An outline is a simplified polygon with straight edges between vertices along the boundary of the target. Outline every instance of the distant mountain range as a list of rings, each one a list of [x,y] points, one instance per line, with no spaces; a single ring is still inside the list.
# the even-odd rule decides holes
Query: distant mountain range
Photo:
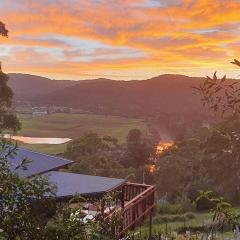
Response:
[[[9,76],[9,84],[10,86],[13,90],[15,99],[20,100],[26,101],[33,100],[36,96],[40,96],[45,94],[49,94],[54,91],[63,89],[67,87],[73,86],[77,82],[64,80],[62,81],[56,80],[54,81],[47,78],[33,75],[25,74],[14,73],[10,73]]]
[[[192,113],[200,111],[202,109],[199,97],[191,87],[197,85],[204,79],[196,77],[190,77],[182,75],[162,75],[146,80],[118,81],[107,79],[100,79],[75,81],[59,80],[51,80],[47,78],[32,75],[22,74],[9,74],[10,79],[9,84],[15,93],[15,100],[29,101],[34,104],[43,105],[56,105],[77,108],[95,113],[132,116],[146,116],[158,113]]]

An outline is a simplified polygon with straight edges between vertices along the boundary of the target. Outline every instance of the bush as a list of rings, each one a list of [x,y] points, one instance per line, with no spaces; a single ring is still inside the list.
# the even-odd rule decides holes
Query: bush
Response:
[[[175,215],[171,216],[171,215],[169,216],[159,216],[154,219],[154,224],[160,224],[164,223],[168,222],[166,223],[177,222],[184,222],[186,219],[186,217],[182,215]]]
[[[183,211],[181,204],[173,204],[166,201],[167,202],[163,202],[159,203],[158,208],[158,213],[161,214],[181,214]]]
[[[182,213],[191,212],[195,212],[197,208],[196,207],[196,203],[191,201],[191,200],[184,195],[179,198],[177,198],[175,202],[178,204],[180,204],[182,208]]]
[[[192,202],[191,201],[191,200],[185,197],[181,197],[181,198],[176,199],[175,203],[171,203],[166,201],[162,202],[159,203],[158,208],[158,213],[163,214],[182,214],[188,212],[192,212],[196,211],[196,204]]]
[[[186,217],[183,215],[177,215],[173,217],[172,220],[174,222],[182,222],[186,221]]]
[[[205,198],[206,199],[200,199],[197,203],[197,210],[200,211],[208,211],[214,207],[214,202],[211,201]]]
[[[185,217],[188,219],[194,219],[196,217],[195,214],[191,213],[187,213],[186,215],[185,213]]]
[[[6,235],[2,232],[1,233],[2,230],[0,228],[0,240],[7,240],[7,239]]]

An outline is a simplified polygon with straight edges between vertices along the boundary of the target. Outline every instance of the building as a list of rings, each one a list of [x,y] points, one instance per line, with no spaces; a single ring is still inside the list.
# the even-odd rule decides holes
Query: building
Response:
[[[33,107],[32,110],[32,117],[38,117],[45,116],[49,114],[48,108],[46,107]]]
[[[91,202],[102,197],[108,193],[117,192],[119,197],[119,205],[114,208],[116,212],[121,209],[123,214],[123,222],[119,229],[118,234],[120,236],[124,235],[129,230],[139,225],[148,217],[150,218],[150,232],[151,230],[151,223],[155,199],[155,187],[150,185],[133,183],[128,182],[123,179],[110,178],[106,177],[94,176],[64,172],[59,171],[59,170],[67,167],[72,164],[72,161],[59,157],[36,152],[21,148],[16,149],[17,154],[8,158],[8,161],[13,170],[16,171],[19,176],[24,177],[30,177],[36,175],[46,175],[49,177],[49,181],[55,184],[57,188],[56,195],[56,201],[67,201],[72,198],[75,194],[79,194],[87,199],[91,199]],[[20,168],[14,169],[21,164],[22,159],[27,159],[31,160],[26,170]],[[88,212],[91,211],[93,215],[94,209],[88,209]]]

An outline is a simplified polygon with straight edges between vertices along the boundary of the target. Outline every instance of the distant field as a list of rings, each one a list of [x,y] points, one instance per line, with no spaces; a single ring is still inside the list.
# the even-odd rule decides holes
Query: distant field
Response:
[[[119,140],[119,143],[123,143],[125,142],[128,131],[133,128],[139,128],[145,135],[147,132],[147,127],[142,119],[136,119],[113,116],[109,116],[90,114],[64,114],[60,113],[36,118],[33,118],[29,115],[19,115],[20,120],[22,124],[22,129],[17,135],[32,137],[53,137],[68,138],[75,139],[81,137],[84,133],[89,132],[95,132],[101,135],[107,135],[115,137]],[[39,144],[35,145],[23,144],[19,145],[30,148],[34,150],[42,151],[48,153],[61,153],[65,148],[66,144],[56,145]]]
[[[54,154],[54,155],[63,153],[66,147],[66,144],[60,144],[56,145],[50,144],[27,144],[20,142],[19,141],[18,146],[26,148],[31,150],[40,152],[50,154]]]

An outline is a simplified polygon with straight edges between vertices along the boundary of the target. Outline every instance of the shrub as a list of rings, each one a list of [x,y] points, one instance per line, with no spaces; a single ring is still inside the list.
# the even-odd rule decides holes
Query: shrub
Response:
[[[168,223],[175,222],[184,222],[186,219],[187,218],[183,215],[175,215],[171,216],[171,215],[169,216],[159,216],[154,218],[154,223],[156,224],[160,224],[168,222]]]
[[[180,204],[182,208],[182,213],[191,212],[195,212],[196,210],[196,203],[191,201],[191,200],[184,195],[179,198],[177,198],[175,202],[178,204]]]
[[[173,204],[166,201],[167,202],[161,202],[158,206],[158,213],[163,214],[181,214],[183,211],[181,204]]]
[[[196,210],[196,204],[190,200],[190,199],[185,196],[183,196],[181,197],[176,199],[174,203],[171,203],[167,201],[163,201],[159,203],[158,208],[158,212],[161,214],[182,214],[188,212],[195,212]]]
[[[204,199],[200,199],[197,203],[197,210],[200,211],[204,211],[208,210],[207,211],[213,208],[215,204],[213,204],[215,203],[211,201],[205,198],[206,199],[202,198]]]
[[[186,213],[185,216],[187,219],[194,219],[196,217],[195,214],[191,213]]]
[[[0,240],[7,240],[7,239],[6,235],[2,232],[2,229],[0,229]]]
[[[173,217],[172,220],[174,222],[181,222],[186,221],[186,217],[183,215],[177,215]]]

